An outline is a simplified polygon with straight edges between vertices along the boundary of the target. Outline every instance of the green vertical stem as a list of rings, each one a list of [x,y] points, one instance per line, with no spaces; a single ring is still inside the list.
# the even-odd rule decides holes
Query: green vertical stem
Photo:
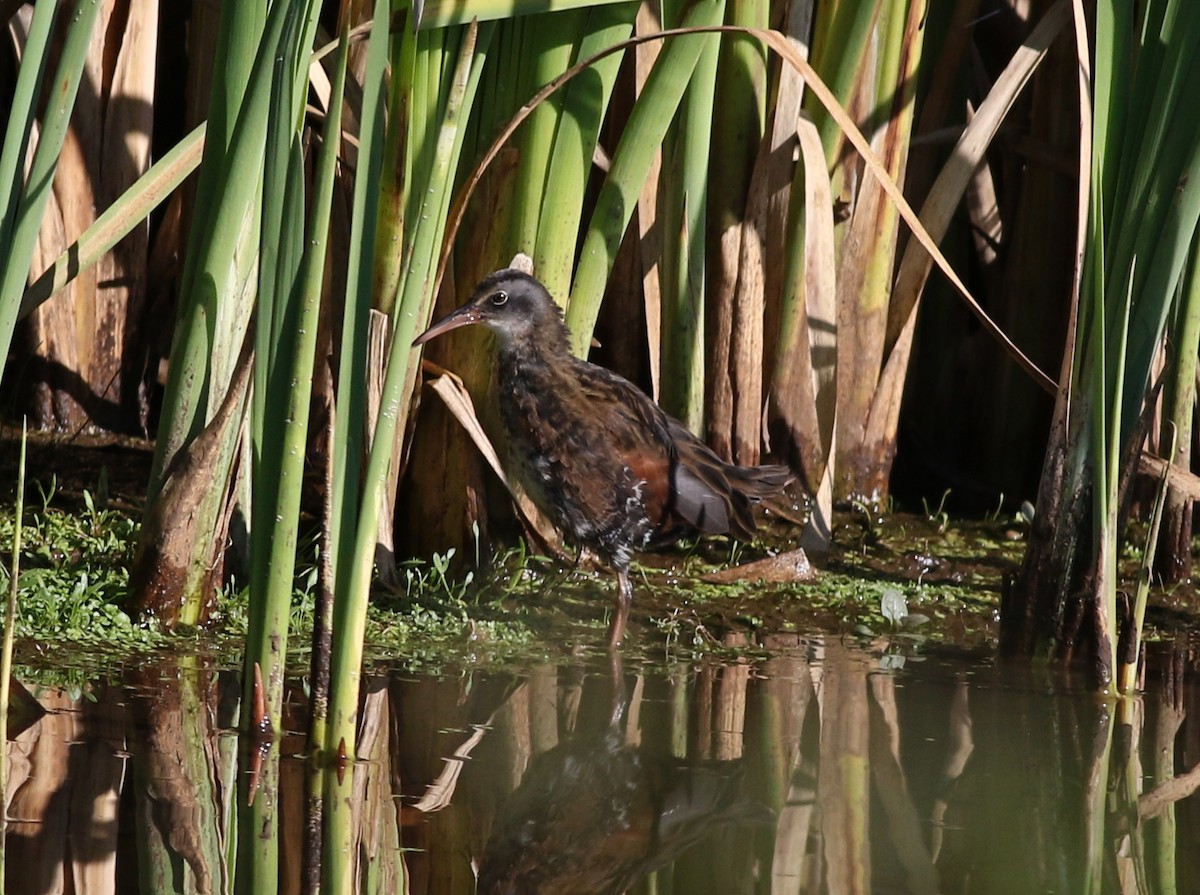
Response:
[[[1123,393],[1127,362],[1128,337],[1133,278],[1131,274],[1123,312],[1112,335],[1116,342],[1116,346],[1106,346],[1106,358],[1116,355],[1103,380],[1106,391],[1106,407],[1112,411],[1106,415],[1107,426],[1097,467],[1102,467],[1103,480],[1097,484],[1105,490],[1101,527],[1099,533],[1100,545],[1098,549],[1096,623],[1099,682],[1112,692],[1117,685],[1117,567],[1119,544],[1121,458],[1124,448],[1121,432],[1121,412],[1120,397]]]
[[[1200,239],[1193,242],[1193,252],[1186,289],[1181,297],[1174,337],[1171,341],[1174,363],[1169,375],[1167,419],[1177,434],[1177,449],[1166,459],[1184,469],[1191,469],[1191,444],[1196,393],[1197,352],[1200,347]],[[1170,488],[1164,513],[1166,523],[1157,566],[1162,578],[1170,582],[1184,580],[1191,576],[1192,500],[1178,489]]]
[[[245,289],[256,255],[262,184],[261,177],[272,84],[272,64],[287,18],[288,5],[281,3],[274,8],[259,42],[240,111],[227,113],[237,116],[238,126],[230,133],[228,151],[224,153],[218,135],[210,130],[201,167],[198,197],[208,196],[212,211],[205,215],[203,201],[197,207],[186,256],[177,321],[147,503],[154,502],[163,483],[168,462],[197,434],[220,401],[211,399],[210,388],[225,388],[219,372],[232,370],[249,312]],[[225,11],[230,19],[238,19],[230,5]],[[214,83],[214,100],[219,94],[219,83]],[[227,62],[218,56],[218,70]]]
[[[409,123],[414,102],[419,101],[414,95],[417,35],[406,23],[392,43],[391,58],[391,88],[389,92],[387,120],[393,123],[382,135],[382,154],[379,159],[378,210],[375,216],[374,289],[376,308],[388,314],[397,299],[403,275],[404,236],[408,220],[406,212],[406,198],[413,182]],[[392,13],[407,13],[410,9],[407,3],[393,2]],[[372,124],[370,129],[373,139],[378,129],[378,124]],[[379,103],[376,97],[371,104]]]
[[[3,148],[0,152],[0,245],[9,245],[24,181],[25,164],[37,111],[37,104],[50,56],[48,48],[51,31],[59,4],[55,3],[34,4],[30,29],[22,51],[21,62],[8,115]]]
[[[3,269],[0,273],[0,357],[7,358],[18,312],[27,281],[37,240],[80,83],[96,18],[102,5],[101,0],[78,0],[63,44],[55,77],[47,92],[49,99],[42,118],[38,144],[11,221],[11,232],[0,232],[4,248]],[[54,14],[49,9],[39,18],[36,8],[30,37],[37,41],[26,49],[27,66],[23,64],[17,85],[22,94],[14,98],[13,112],[18,116],[31,114],[33,106],[28,104],[24,113],[14,103],[19,100],[35,103],[35,90],[41,85],[46,48],[44,40]],[[28,137],[29,121],[23,121],[16,127],[10,126],[0,158],[0,173],[9,173],[6,189],[10,190],[4,205],[0,205],[1,223],[6,227],[25,158],[25,144],[18,146],[14,141],[20,136]]]
[[[262,201],[263,207],[281,210],[265,220],[260,232],[252,401],[250,432],[252,455],[251,593],[252,597],[247,671],[254,661],[274,662],[264,656],[270,648],[262,644],[264,615],[259,611],[267,602],[267,579],[272,561],[271,546],[275,539],[279,480],[280,442],[293,356],[296,299],[295,291],[302,253],[305,206],[303,160],[290,113],[293,98],[288,78],[284,74],[285,58],[297,38],[295,20],[290,20],[275,64],[266,138]],[[246,674],[245,683],[249,694],[254,675]],[[271,681],[267,667],[263,668],[264,680]]]
[[[600,129],[624,54],[615,52],[596,63],[591,70],[574,79],[564,90],[562,109],[550,159],[538,222],[537,244],[533,255],[535,271],[552,295],[560,299],[568,295],[589,175]],[[576,62],[630,37],[638,3],[617,3],[589,9],[584,36],[580,42]]]
[[[466,134],[465,125],[476,95],[489,46],[496,27],[494,21],[465,27],[456,43],[457,66],[438,105],[444,111],[437,127],[430,129],[430,139],[435,144],[427,181],[430,187],[420,192],[422,204],[417,214],[406,259],[406,269],[399,306],[393,316],[393,342],[387,375],[392,376],[391,362],[402,361],[402,389],[399,396],[405,416],[415,387],[421,355],[410,348],[419,328],[426,326],[432,313],[436,273],[452,196],[454,181]]]
[[[1121,641],[1118,645],[1120,663],[1117,674],[1117,688],[1120,693],[1127,695],[1133,694],[1136,690],[1146,608],[1152,580],[1152,573],[1163,514],[1168,492],[1169,468],[1164,468],[1158,484],[1158,491],[1152,508],[1144,554],[1139,565],[1133,612],[1125,621]],[[1174,455],[1177,443],[1177,433],[1171,432],[1169,456]]]
[[[1115,413],[1109,410],[1104,343],[1105,339],[1104,315],[1102,310],[1092,319],[1092,377],[1090,383],[1094,391],[1092,399],[1092,440],[1094,452],[1093,475],[1093,517],[1095,545],[1094,551],[1097,573],[1095,615],[1107,612],[1109,584],[1116,591],[1109,570],[1115,568],[1115,558],[1112,554],[1114,547],[1109,540],[1113,533],[1108,525],[1109,507],[1108,425],[1106,420]],[[1104,632],[1097,629],[1097,660],[1102,661],[1101,656],[1109,646],[1100,639]],[[1111,665],[1108,679],[1098,681],[1104,686],[1111,685]],[[1101,299],[1093,293],[1089,298],[1099,307]]]
[[[291,375],[296,353],[296,286],[304,244],[305,189],[304,160],[293,118],[294,93],[287,60],[299,51],[299,5],[293,2],[272,67],[271,92],[265,150],[262,203],[263,223],[259,233],[258,298],[251,422],[252,466],[250,621],[246,638],[246,657],[242,674],[242,729],[250,735],[267,725],[271,731],[280,731],[283,700],[283,669],[287,659],[288,622],[298,520],[284,511],[286,496],[282,467],[288,451],[285,433],[298,389]],[[239,798],[237,889],[264,895],[277,893],[280,861],[280,825],[278,811],[278,744],[271,740],[264,753],[258,743],[247,747],[258,752],[253,779],[254,799]],[[263,683],[266,717],[257,717],[259,680]],[[306,405],[310,383],[304,381],[302,399]]]
[[[330,515],[327,521],[326,542],[331,581],[335,594],[344,590],[355,549],[355,522],[357,515],[366,414],[364,382],[367,378],[368,331],[380,195],[377,187],[381,174],[385,118],[384,78],[388,60],[390,9],[388,0],[376,0],[367,48],[367,58],[360,118],[358,168],[353,194],[347,264],[347,290],[342,312],[342,339],[340,344],[334,431],[330,464]],[[326,631],[333,620],[328,616]]]
[[[606,282],[616,257],[616,253],[645,181],[655,153],[661,145],[707,42],[708,35],[685,35],[671,38],[664,46],[629,117],[606,179],[598,197],[590,225],[585,236],[566,316],[572,335],[572,350],[578,356],[584,356],[590,343]],[[689,11],[683,23],[686,28],[720,25],[725,4],[719,0],[700,0]]]
[[[325,266],[334,179],[339,146],[348,38],[343,35],[315,180],[311,212],[304,237],[303,175],[300,140],[289,104],[282,104],[280,125],[290,127],[291,145],[286,154],[288,197],[281,231],[288,242],[280,256],[291,256],[281,267],[296,274],[275,285],[275,308],[268,304],[260,310],[275,319],[269,343],[260,343],[260,365],[267,370],[260,388],[268,398],[266,433],[257,458],[255,556],[247,666],[245,670],[247,704],[253,704],[253,663],[259,663],[266,688],[266,703],[272,729],[280,730],[290,601],[294,586],[294,575],[319,307]],[[244,718],[247,725],[258,719]]]
[[[366,608],[374,549],[374,522],[381,507],[400,413],[399,401],[416,326],[416,314],[405,306],[411,302],[401,302],[384,387],[384,397],[365,479],[365,488],[359,520],[355,559],[348,572],[345,586],[339,589],[334,621],[335,641],[331,690],[331,726],[327,749],[337,752],[343,743],[351,754],[354,741],[354,717],[357,701]],[[407,280],[428,289],[431,280],[430,253],[419,248],[411,254],[424,262],[423,269],[411,271]],[[473,40],[464,49],[461,76],[465,82],[473,55]],[[458,109],[442,131],[450,135],[458,121]],[[425,241],[427,250],[434,242],[430,235]]]
[[[23,419],[18,466],[17,490],[15,499],[13,536],[10,569],[10,583],[6,603],[4,633],[0,655],[0,746],[4,748],[0,758],[0,805],[8,806],[8,724],[10,705],[10,696],[18,596],[23,525],[23,498],[25,487],[27,444],[27,421]],[[5,879],[6,863],[7,811],[0,818],[0,887]]]
[[[709,176],[718,61],[720,57],[720,36],[713,34],[698,39],[704,42],[680,106],[679,114],[663,139],[663,175],[661,179],[659,214],[662,222],[662,275],[660,279],[662,310],[660,397],[663,407],[695,433],[702,433],[705,421],[706,345],[706,248],[708,236]],[[664,13],[669,23],[681,13],[667,8]],[[723,20],[726,12],[724,1],[713,14]]]
[[[449,203],[449,194],[463,138],[463,123],[479,83],[486,44],[494,28],[491,24],[467,26],[446,105],[446,117],[432,134],[438,137],[432,176],[410,255],[412,260],[396,314],[379,416],[366,471],[353,560],[340,572],[334,607],[329,716],[325,746],[327,755],[343,757],[352,764],[343,776],[348,780],[351,776],[356,740],[356,721],[368,599],[374,558],[376,521],[383,504],[401,419],[408,413],[404,400],[411,375],[415,375],[417,355],[410,349],[420,314],[429,314],[436,247],[440,245]],[[330,891],[349,891],[350,875],[346,865],[353,845],[352,814],[345,798],[345,784],[332,776],[326,779],[327,832],[325,841],[326,879]]]
[[[1159,350],[1164,329],[1181,282],[1186,276],[1187,263],[1200,219],[1200,120],[1184,102],[1166,114],[1183,119],[1184,123],[1174,130],[1169,148],[1159,163],[1165,169],[1159,174],[1157,183],[1161,214],[1140,234],[1129,272],[1129,289],[1135,293],[1128,338],[1130,365],[1123,392],[1122,436],[1127,437],[1136,428],[1142,403]],[[1200,77],[1199,60],[1192,70],[1193,77]],[[1192,13],[1200,20],[1200,11]]]
[[[314,240],[305,258],[302,283],[304,306],[301,315],[304,328],[298,340],[298,357],[311,379],[315,354],[316,326],[314,316],[318,309],[328,247],[329,225],[340,148],[345,88],[350,43],[349,34],[350,23],[347,19],[342,26],[334,69],[331,96],[314,183],[313,210],[314,220],[309,230]],[[315,693],[308,741],[318,745],[323,743],[327,709],[327,688],[321,693]],[[296,469],[294,460],[287,463],[287,474],[292,484],[298,484],[304,469]],[[293,509],[298,512],[299,487]],[[304,413],[307,428],[308,406],[306,401]],[[320,645],[314,644],[314,655],[320,651]],[[305,382],[304,378],[298,377],[298,381]],[[296,429],[303,435],[297,424]]]
[[[514,194],[513,221],[517,250],[531,255],[536,251],[540,212],[547,193],[547,173],[550,166],[563,98],[559,94],[537,105],[523,124],[519,134],[519,157]],[[581,27],[586,20],[587,10],[579,9],[546,14],[538,17],[536,27],[524,29],[523,57],[528,60],[533,88],[537,90],[570,66]],[[567,197],[556,197],[552,201],[574,201]]]
[[[859,72],[864,60],[879,9],[884,0],[848,0],[835,4],[819,4],[813,39],[811,64],[843,106],[848,107]],[[805,104],[818,126],[829,167],[833,169],[843,138],[842,131],[811,94]]]
[[[248,635],[245,686],[247,704],[253,704],[254,664],[260,665],[270,723],[274,731],[280,728],[284,669],[298,535],[300,498],[308,424],[321,280],[323,276],[337,137],[322,144],[318,183],[306,234],[302,135],[298,128],[297,98],[306,95],[296,86],[288,60],[308,56],[301,16],[307,8],[296,3],[279,57],[268,134],[270,146],[264,202],[282,211],[274,227],[263,226],[259,319],[257,330],[255,439],[250,630]],[[341,125],[332,115],[340,112],[341,96],[332,97],[326,126]],[[250,726],[260,722],[247,714],[243,723]]]
[[[301,478],[306,445],[316,327],[331,188],[325,184],[325,208],[314,205],[305,238],[305,179],[300,108],[308,78],[297,84],[296,72],[310,53],[311,37],[305,25],[314,4],[298,0],[275,7],[271,16],[285,15],[278,52],[272,55],[271,98],[268,109],[262,206],[280,211],[265,218],[260,231],[254,403],[251,429],[253,494],[251,536],[252,551],[250,619],[243,675],[244,691],[242,725],[247,734],[266,729],[276,734],[282,731],[283,686],[298,534]],[[276,738],[257,757],[254,798],[240,801],[239,828],[251,834],[239,837],[238,889],[268,895],[279,890],[279,746]],[[319,278],[315,295],[310,282],[314,264]],[[266,717],[257,717],[258,696],[264,700]],[[330,153],[323,150],[322,175],[330,177],[324,157]],[[298,286],[306,274],[303,294]],[[256,693],[260,680],[265,692]]]

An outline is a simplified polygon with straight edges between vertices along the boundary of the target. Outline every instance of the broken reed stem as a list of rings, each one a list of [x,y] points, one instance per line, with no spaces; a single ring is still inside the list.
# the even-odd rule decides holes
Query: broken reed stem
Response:
[[[19,461],[9,588],[2,648],[0,655],[0,880],[4,880],[7,822],[7,807],[8,757],[7,753],[10,688],[15,630],[21,545],[22,541],[23,499],[25,483],[27,432],[27,420],[23,419]]]

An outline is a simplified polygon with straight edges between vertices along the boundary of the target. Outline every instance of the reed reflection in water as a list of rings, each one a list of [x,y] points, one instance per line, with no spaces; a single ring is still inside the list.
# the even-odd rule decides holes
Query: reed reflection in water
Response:
[[[831,639],[779,636],[756,643],[756,659],[648,664],[604,656],[500,674],[477,669],[441,676],[380,672],[366,678],[358,760],[340,770],[353,812],[357,891],[441,895],[464,893],[864,893],[1199,892],[1200,744],[1194,650],[1184,643],[1154,654],[1144,698],[1107,704],[1072,682],[949,652],[903,658]],[[248,798],[275,800],[280,838],[278,892],[320,892],[320,854],[309,791],[337,769],[314,771],[304,759],[306,702],[299,684],[290,691],[286,732],[263,757],[234,736],[241,685],[193,657],[130,669],[117,684],[94,684],[85,698],[29,683],[47,713],[7,745],[12,768],[5,893],[258,892],[240,865],[256,838],[238,809]]]

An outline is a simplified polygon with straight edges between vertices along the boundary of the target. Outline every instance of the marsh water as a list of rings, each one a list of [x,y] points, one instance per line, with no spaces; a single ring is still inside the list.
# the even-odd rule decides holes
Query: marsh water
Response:
[[[878,642],[788,635],[767,638],[726,658],[611,658],[602,650],[501,670],[464,666],[428,673],[377,665],[366,678],[357,759],[339,772],[351,775],[359,891],[420,893],[960,893],[1200,892],[1200,721],[1194,645],[1157,646],[1150,658],[1143,697],[1122,702],[1102,701],[1071,677],[999,663],[989,651],[903,650]],[[288,691],[289,731],[277,739],[279,790],[269,795],[252,779],[248,746],[234,733],[241,690],[236,675],[192,657],[142,660],[70,689],[27,681],[45,715],[32,717],[7,747],[11,764],[6,893],[231,892],[239,799],[278,797],[279,892],[304,892],[319,868],[308,839],[304,721],[308,700],[302,679]]]

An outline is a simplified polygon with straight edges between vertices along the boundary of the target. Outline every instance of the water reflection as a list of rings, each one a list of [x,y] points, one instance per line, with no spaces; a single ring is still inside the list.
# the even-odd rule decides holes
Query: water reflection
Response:
[[[987,657],[938,654],[903,661],[833,639],[776,637],[759,644],[758,659],[611,667],[604,656],[508,673],[467,672],[454,676],[379,674],[366,679],[358,760],[345,770],[353,827],[353,879],[361,892],[458,893],[863,893],[1200,892],[1200,863],[1192,859],[1200,833],[1200,736],[1193,650],[1182,644],[1155,655],[1145,698],[1109,705],[1068,680],[996,665]],[[195,657],[130,669],[118,683],[93,685],[85,697],[57,688],[29,687],[47,713],[12,740],[6,893],[263,891],[263,883],[245,869],[265,815],[280,835],[270,883],[283,893],[318,891],[321,869],[311,813],[321,780],[304,759],[305,693],[298,684],[289,697],[287,731],[253,784],[259,815],[248,811],[250,755],[231,732],[237,721],[240,683]]]
[[[565,895],[624,892],[649,873],[671,862],[714,830],[771,821],[771,814],[743,794],[743,762],[736,759],[695,762],[639,745],[640,730],[628,725],[630,693],[617,655],[612,668],[612,713],[605,728],[592,732],[577,730],[565,740],[531,758],[518,786],[505,800],[496,818],[480,863],[478,889],[481,895],[517,895],[521,893],[559,893]]]

